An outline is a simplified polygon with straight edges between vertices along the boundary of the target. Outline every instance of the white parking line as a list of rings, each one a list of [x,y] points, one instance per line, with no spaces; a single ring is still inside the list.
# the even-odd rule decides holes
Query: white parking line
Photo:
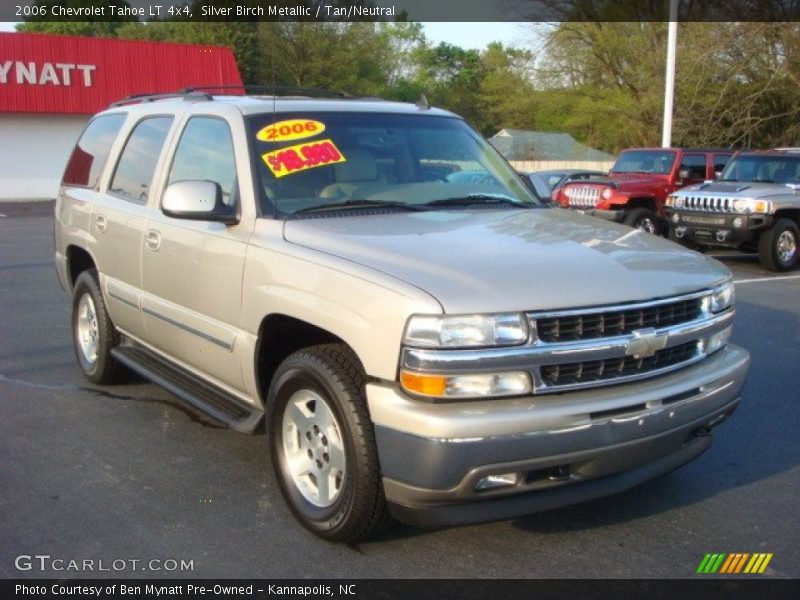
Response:
[[[0,218],[6,218],[6,215],[1,213],[0,214]]]
[[[751,283],[756,282],[775,281],[793,279],[800,279],[800,275],[789,275],[785,276],[780,276],[757,278],[737,280],[734,280],[734,283]]]

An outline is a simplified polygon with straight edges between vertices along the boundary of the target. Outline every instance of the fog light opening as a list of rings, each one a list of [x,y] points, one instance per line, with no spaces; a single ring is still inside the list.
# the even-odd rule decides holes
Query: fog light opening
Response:
[[[516,485],[519,480],[519,473],[506,473],[504,474],[500,474],[490,475],[479,480],[478,481],[475,486],[475,491],[483,491],[513,486]]]
[[[681,227],[677,227],[674,229],[675,235],[676,237],[680,239],[684,237],[686,233],[687,228],[682,226]]]

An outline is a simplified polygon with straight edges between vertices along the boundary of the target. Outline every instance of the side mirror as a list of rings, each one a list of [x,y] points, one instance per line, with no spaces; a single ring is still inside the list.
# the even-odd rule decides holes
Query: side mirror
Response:
[[[188,180],[176,182],[168,186],[163,194],[161,209],[164,214],[172,218],[194,220],[221,222],[227,224],[235,224],[239,220],[233,208],[226,205],[222,202],[222,189],[218,183],[206,180]]]

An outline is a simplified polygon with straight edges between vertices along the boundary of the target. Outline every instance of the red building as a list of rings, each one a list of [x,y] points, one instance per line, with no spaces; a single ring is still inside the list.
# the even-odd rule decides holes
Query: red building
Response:
[[[65,163],[73,145],[89,117],[113,102],[131,94],[171,92],[189,86],[241,84],[241,78],[230,48],[181,44],[53,35],[0,32],[0,157],[0,198],[54,198]]]

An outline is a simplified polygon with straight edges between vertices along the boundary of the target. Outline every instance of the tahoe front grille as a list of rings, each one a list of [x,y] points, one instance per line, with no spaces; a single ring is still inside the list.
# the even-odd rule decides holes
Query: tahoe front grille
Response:
[[[651,305],[628,309],[619,309],[600,312],[591,312],[535,318],[537,336],[541,341],[555,343],[623,335],[639,329],[668,327],[695,320],[702,314],[702,298],[697,297],[668,303]]]
[[[620,378],[635,376],[677,365],[697,357],[699,352],[698,341],[692,341],[684,344],[662,349],[647,358],[637,358],[630,356],[600,360],[587,361],[543,366],[541,370],[541,378],[547,386],[560,386],[610,380]]]

